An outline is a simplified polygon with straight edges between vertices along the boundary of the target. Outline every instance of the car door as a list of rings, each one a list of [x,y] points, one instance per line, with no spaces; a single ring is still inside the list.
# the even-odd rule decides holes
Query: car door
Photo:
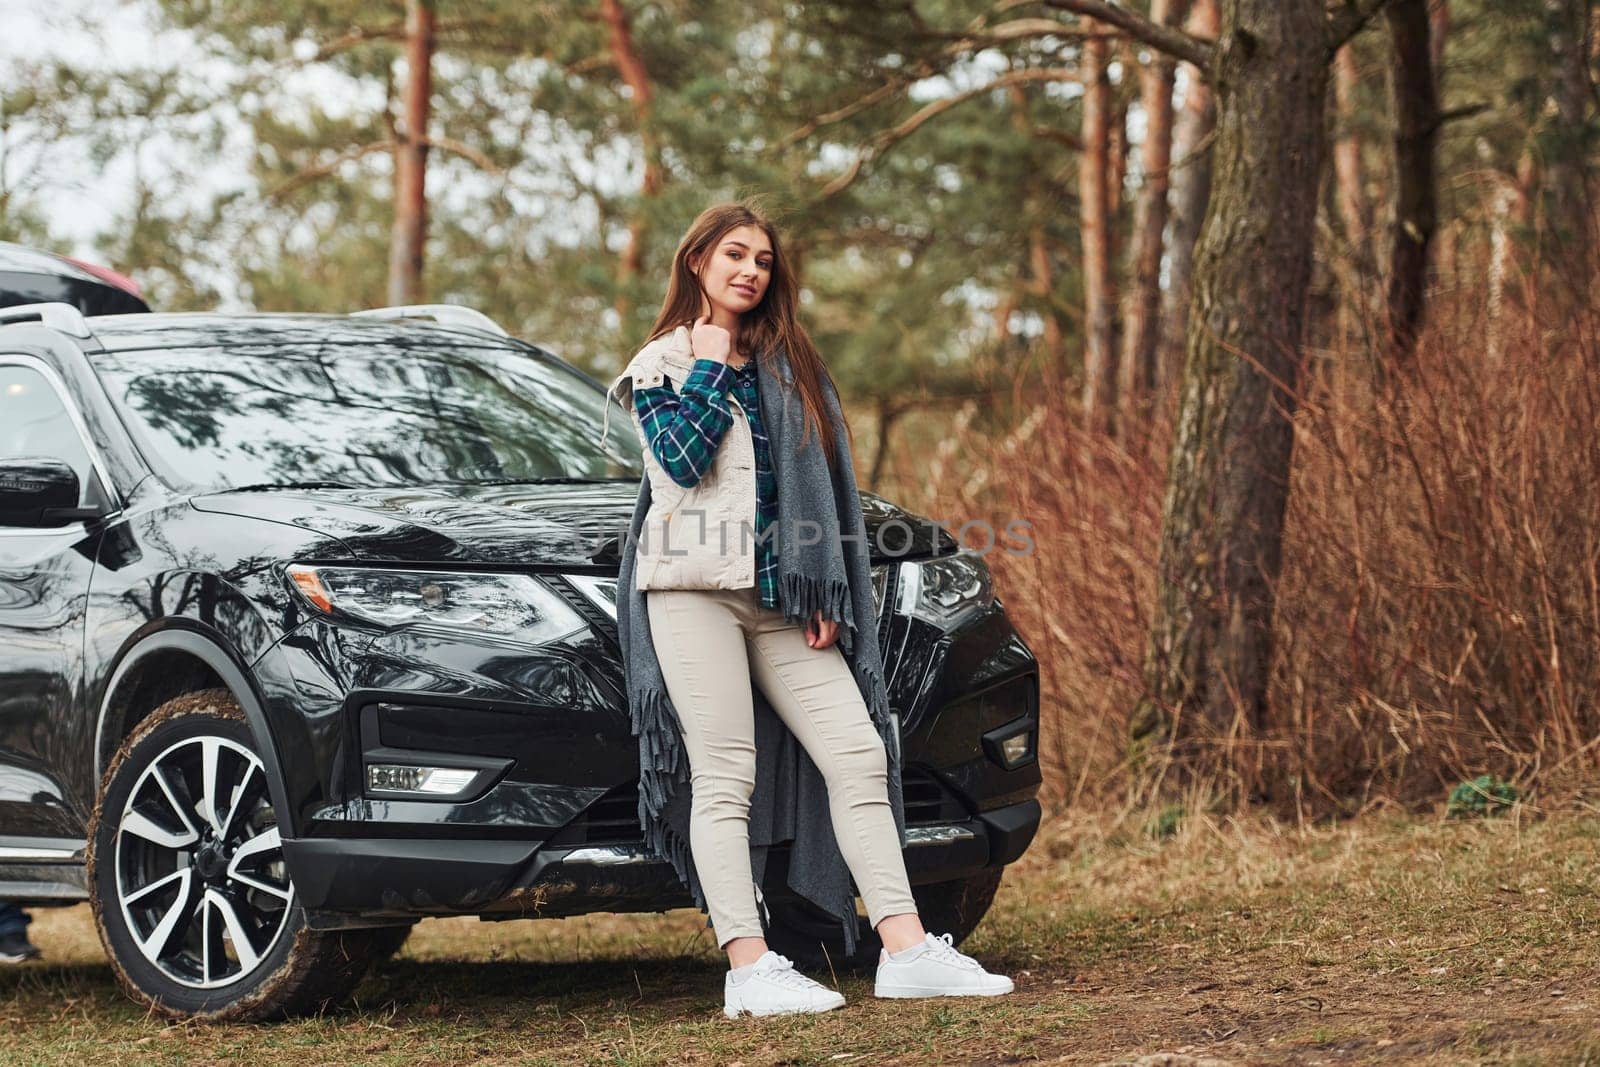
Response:
[[[0,863],[70,857],[82,848],[88,812],[76,809],[66,786],[66,770],[74,764],[75,715],[81,714],[84,679],[84,622],[86,598],[104,524],[75,521],[57,528],[42,529],[0,525]],[[36,356],[0,353],[0,458],[43,457],[66,461],[79,474],[80,506],[106,505],[109,481],[89,442],[83,422],[56,370]]]

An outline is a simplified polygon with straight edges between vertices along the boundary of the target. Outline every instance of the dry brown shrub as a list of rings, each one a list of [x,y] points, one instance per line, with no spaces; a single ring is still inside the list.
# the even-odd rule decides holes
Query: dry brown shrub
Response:
[[[1528,298],[1492,320],[1482,292],[1435,293],[1416,357],[1379,375],[1369,348],[1355,339],[1310,352],[1296,418],[1297,440],[1279,589],[1269,731],[1217,759],[1259,761],[1269,796],[1302,818],[1353,811],[1381,803],[1438,800],[1455,782],[1488,771],[1533,789],[1591,778],[1600,756],[1600,329],[1592,316],[1543,308]],[[1115,805],[1133,800],[1124,743],[1129,712],[1142,692],[1141,667],[1153,592],[1170,415],[1117,441],[1082,428],[1071,388],[1017,382],[995,394],[1003,403],[970,402],[926,432],[927,447],[903,447],[884,493],[951,526],[978,518],[1001,530],[1013,518],[1029,522],[1032,551],[987,554],[1005,605],[1041,663],[1045,723],[1042,757],[1049,803]]]

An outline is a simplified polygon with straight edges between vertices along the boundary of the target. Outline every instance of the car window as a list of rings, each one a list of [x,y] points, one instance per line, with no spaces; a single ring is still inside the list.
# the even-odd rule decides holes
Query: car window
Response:
[[[77,474],[80,488],[80,507],[91,484],[91,457],[60,395],[50,381],[39,371],[31,367],[14,364],[0,364],[0,459],[51,458],[67,462]]]
[[[564,478],[637,480],[642,471],[638,442],[612,435],[604,449],[597,443],[605,398],[594,383],[564,366],[519,349],[444,345],[433,336],[420,343],[317,344],[307,343],[99,353],[91,362],[148,457],[194,487],[209,489],[313,481],[365,486],[480,483]]]

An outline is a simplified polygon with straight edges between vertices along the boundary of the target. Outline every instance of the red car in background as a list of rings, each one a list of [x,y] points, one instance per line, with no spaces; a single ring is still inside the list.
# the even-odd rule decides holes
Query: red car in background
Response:
[[[0,306],[14,306],[34,303],[61,302],[73,305],[85,316],[150,312],[137,283],[117,271],[9,242],[0,242]]]

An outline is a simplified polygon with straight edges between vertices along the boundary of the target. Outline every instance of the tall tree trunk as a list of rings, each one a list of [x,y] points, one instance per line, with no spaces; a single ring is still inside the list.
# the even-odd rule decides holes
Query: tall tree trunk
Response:
[[[1366,192],[1362,138],[1359,126],[1363,110],[1357,97],[1361,78],[1353,41],[1340,48],[1333,57],[1334,133],[1331,150],[1334,206],[1345,240],[1346,255],[1330,257],[1326,263],[1342,290],[1328,316],[1330,322],[1337,322],[1340,336],[1354,338],[1364,351],[1377,341],[1371,327],[1379,310],[1381,293],[1372,243],[1372,211]]]
[[[660,161],[660,143],[652,122],[653,84],[632,37],[629,15],[619,0],[600,0],[601,17],[608,27],[610,53],[619,75],[630,90],[630,100],[639,134],[644,164],[641,198],[645,203],[657,196],[663,188],[665,173]],[[642,204],[629,223],[629,235],[618,265],[616,309],[625,325],[631,312],[629,284],[642,272],[644,249],[647,238],[647,215]]]
[[[1217,106],[1215,182],[1194,265],[1195,302],[1187,337],[1187,356],[1164,501],[1157,596],[1145,667],[1147,694],[1131,721],[1136,742],[1159,730],[1171,736],[1179,774],[1201,774],[1217,768],[1214,745],[1258,736],[1267,723],[1267,686],[1273,647],[1272,629],[1300,374],[1305,299],[1310,278],[1320,175],[1324,161],[1328,34],[1323,0],[1227,0],[1211,74]],[[1262,783],[1250,766],[1235,764],[1235,786],[1253,792]]]
[[[1091,20],[1084,20],[1086,38],[1083,43],[1082,148],[1079,171],[1080,205],[1080,229],[1083,252],[1085,314],[1084,331],[1084,387],[1083,404],[1086,422],[1092,425],[1109,426],[1115,407],[1117,384],[1113,334],[1114,326],[1110,243],[1111,175],[1109,146],[1111,99],[1108,65],[1109,44],[1102,27]]]
[[[1390,359],[1409,357],[1415,346],[1425,302],[1429,248],[1436,228],[1435,142],[1440,118],[1432,56],[1430,24],[1426,0],[1396,0],[1385,10],[1391,37],[1391,82],[1395,124],[1392,233],[1390,238],[1386,301],[1387,348]]]
[[[405,121],[395,151],[396,196],[388,280],[388,300],[391,305],[413,304],[423,300],[424,249],[427,229],[427,205],[425,181],[431,89],[431,61],[434,48],[434,21],[433,0],[406,0],[406,42],[407,76],[403,99]]]
[[[1130,97],[1119,83],[1111,88],[1107,146],[1107,163],[1106,258],[1108,277],[1106,298],[1110,322],[1108,349],[1112,354],[1113,374],[1120,378],[1121,327],[1117,267],[1123,258],[1122,241],[1124,197],[1130,149],[1127,125]],[[1133,52],[1132,41],[1123,41],[1123,49],[1130,57]],[[1136,64],[1125,58],[1122,70],[1132,69]],[[1114,399],[1120,405],[1120,393]],[[1115,424],[1115,411],[1110,415]]]
[[[1371,267],[1369,257],[1370,211],[1365,193],[1361,141],[1355,125],[1359,111],[1355,96],[1359,80],[1359,71],[1353,44],[1347,44],[1335,54],[1333,68],[1337,125],[1332,154],[1336,185],[1336,198],[1341,224],[1355,261],[1362,270]]]
[[[1442,87],[1444,78],[1444,58],[1445,48],[1452,22],[1450,0],[1432,0],[1429,6],[1430,38],[1430,56],[1436,84]]]
[[[1141,71],[1141,98],[1145,121],[1145,136],[1141,151],[1143,182],[1136,200],[1130,270],[1131,281],[1123,316],[1123,344],[1120,372],[1124,409],[1131,411],[1146,402],[1155,386],[1160,332],[1161,289],[1160,272],[1168,212],[1169,170],[1172,158],[1173,96],[1176,62],[1164,53],[1154,52]],[[1152,0],[1151,20],[1163,25],[1175,25],[1182,21],[1188,0]]]
[[[1107,187],[1109,259],[1114,266],[1120,257],[1120,235],[1119,222],[1123,208],[1130,149],[1127,122],[1130,99],[1120,82],[1110,87],[1107,132]],[[1130,59],[1124,59],[1123,70],[1132,69],[1136,64]],[[1133,51],[1132,45],[1124,42],[1124,54],[1131,56]],[[1108,54],[1106,67],[1109,72],[1113,57]]]
[[[1578,293],[1587,296],[1594,229],[1594,191],[1587,163],[1590,140],[1588,133],[1589,110],[1595,96],[1588,69],[1591,40],[1590,7],[1588,0],[1545,0],[1552,65],[1550,99],[1559,124],[1548,148],[1545,181],[1550,197],[1551,220],[1558,248],[1563,252],[1559,266]]]
[[[1028,277],[1018,287],[1036,298],[1043,322],[1042,353],[1043,367],[1059,368],[1064,358],[1064,337],[1055,303],[1054,277],[1049,240],[1043,223],[1036,219],[1028,224]],[[1013,84],[1008,90],[1012,106],[1011,118],[1014,129],[1021,135],[1031,136],[1033,127],[1028,115],[1026,90],[1021,86]],[[1036,209],[1032,181],[1027,186],[1024,210],[1030,214]],[[1003,344],[1009,328],[1009,309],[1004,320],[997,321],[1000,339]],[[1014,294],[1010,302],[1013,308],[1016,302]]]
[[[1065,358],[1066,338],[1055,302],[1055,278],[1048,240],[1043,223],[1036,223],[1029,229],[1031,271],[1030,290],[1039,299],[1043,321],[1043,329],[1041,341],[1043,366],[1053,368],[1060,367]]]
[[[1170,197],[1172,230],[1167,244],[1169,260],[1168,285],[1162,301],[1162,323],[1153,391],[1163,397],[1182,372],[1190,302],[1193,255],[1210,196],[1213,154],[1209,142],[1214,130],[1215,114],[1213,91],[1195,67],[1184,63],[1186,86],[1182,106],[1175,121]],[[1218,0],[1194,0],[1186,27],[1187,32],[1207,39],[1217,37],[1219,18]]]
[[[1010,334],[1010,322],[1019,302],[1019,286],[1013,286],[1005,291],[993,314],[996,348],[1002,348],[1007,344]]]
[[[1490,370],[1502,364],[1508,338],[1509,317],[1507,306],[1507,293],[1517,269],[1517,239],[1532,220],[1532,206],[1539,174],[1531,149],[1525,149],[1520,158],[1514,175],[1499,175],[1493,195],[1487,304],[1489,324],[1486,362]]]
[[[891,396],[879,396],[876,402],[876,424],[877,436],[872,461],[869,467],[865,487],[870,491],[878,491],[887,461],[891,440],[891,435],[894,424],[907,409],[896,407]]]

